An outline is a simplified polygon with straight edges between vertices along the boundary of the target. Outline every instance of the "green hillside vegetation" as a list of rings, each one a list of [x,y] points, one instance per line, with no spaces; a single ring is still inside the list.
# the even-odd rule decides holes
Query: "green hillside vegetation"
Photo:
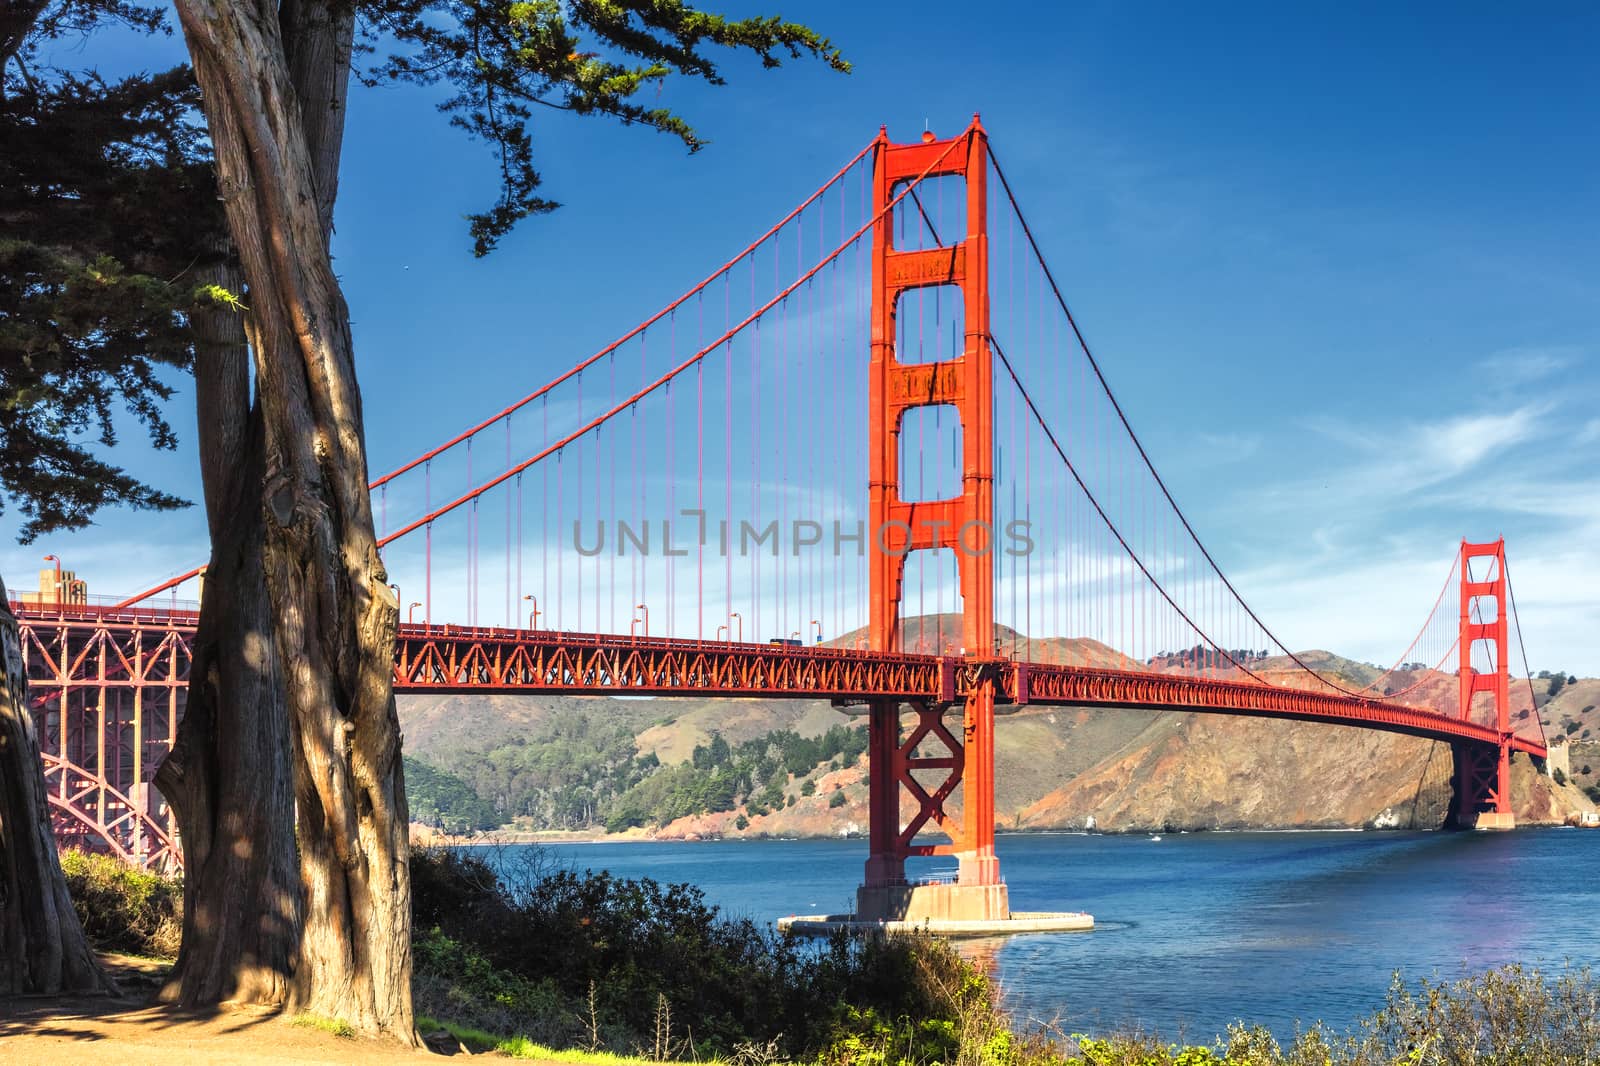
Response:
[[[613,832],[637,826],[660,826],[685,816],[743,809],[753,817],[791,801],[791,781],[808,778],[821,767],[853,763],[866,749],[863,729],[841,724],[814,738],[786,728],[732,745],[719,734],[695,748],[688,762],[666,766],[654,752],[637,753],[634,723],[617,722],[600,716],[573,716],[537,738],[512,737],[480,751],[461,748],[406,759],[407,787],[415,820],[455,833],[513,823],[535,829],[575,830],[603,826]]]
[[[732,747],[717,733],[708,745],[696,745],[691,761],[644,776],[616,801],[604,823],[609,832],[650,824],[663,825],[684,816],[737,809],[742,804],[749,816],[759,816],[786,803],[791,779],[807,777],[820,766],[836,761],[853,762],[867,749],[865,730],[837,724],[820,737],[808,738],[786,729]]]
[[[468,784],[453,774],[437,769],[418,759],[406,755],[404,765],[407,796],[412,820],[455,834],[496,828],[502,821],[492,806],[482,801]]]

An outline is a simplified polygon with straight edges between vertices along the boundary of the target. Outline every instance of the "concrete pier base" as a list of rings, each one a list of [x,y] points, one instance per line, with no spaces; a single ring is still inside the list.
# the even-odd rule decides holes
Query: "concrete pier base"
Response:
[[[1474,828],[1480,831],[1507,831],[1515,828],[1515,816],[1510,812],[1490,812],[1477,813]]]
[[[1005,884],[984,885],[951,883],[863,886],[858,890],[857,911],[853,914],[792,916],[779,920],[778,929],[804,935],[828,935],[841,930],[856,932],[921,932],[950,937],[981,937],[1027,933],[1088,931],[1094,928],[1093,916],[1080,912],[1011,912]]]
[[[861,921],[900,921],[918,924],[931,921],[1003,921],[1010,917],[1008,890],[1005,884],[979,884],[940,883],[879,886],[862,886],[858,889],[856,914]]]
[[[1081,912],[1012,912],[1008,918],[999,920],[927,920],[923,922],[859,920],[854,914],[826,915],[799,915],[778,919],[779,930],[807,936],[828,936],[840,930],[855,933],[925,933],[949,938],[1001,936],[1034,933],[1086,932],[1094,929],[1094,916]]]

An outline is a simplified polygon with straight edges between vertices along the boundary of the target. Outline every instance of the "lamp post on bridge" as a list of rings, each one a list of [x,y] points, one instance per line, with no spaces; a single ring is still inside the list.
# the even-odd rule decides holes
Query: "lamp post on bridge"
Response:
[[[534,594],[525,594],[522,598],[526,601],[531,601],[532,607],[529,617],[528,629],[533,630],[537,629],[536,620],[540,613],[537,598]]]
[[[642,612],[643,620],[643,635],[647,640],[649,637],[649,612],[648,607],[642,603],[636,605],[636,609]]]
[[[414,624],[414,612],[416,608],[423,606],[423,604],[419,601],[414,601],[409,605],[407,619],[408,624]]]
[[[722,641],[722,633],[729,630],[729,627],[725,625],[718,625],[714,639],[716,641]]]
[[[820,620],[814,620],[816,619],[810,621],[810,625],[816,627],[815,632],[815,638],[814,643],[819,644],[822,642],[822,633]]]
[[[62,562],[56,554],[45,554],[42,560],[54,563],[54,572],[55,576],[52,596],[54,604],[59,608],[62,604],[63,599],[62,588],[63,583],[62,568]],[[41,593],[41,604],[43,598]]]
[[[737,634],[736,642],[742,643],[742,615],[738,612],[731,612],[729,616],[731,620],[737,620]]]
[[[395,593],[396,601],[397,613],[404,602],[400,586],[396,583],[389,583],[388,587]]]

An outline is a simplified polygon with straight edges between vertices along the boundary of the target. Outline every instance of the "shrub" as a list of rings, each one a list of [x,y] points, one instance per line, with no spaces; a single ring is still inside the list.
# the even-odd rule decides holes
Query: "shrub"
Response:
[[[182,931],[182,882],[142,871],[109,856],[71,849],[61,852],[60,859],[73,904],[87,936],[101,950],[162,958],[176,957]]]
[[[815,794],[817,786],[815,780],[809,778],[802,783],[800,790],[800,794],[805,797],[809,797]]]
[[[697,888],[564,870],[515,871],[503,881],[475,855],[441,850],[412,853],[415,929],[415,992],[418,1013],[505,1036],[523,1035],[542,1044],[653,1055],[664,1046],[678,1059],[747,1058],[751,1048],[769,1048],[776,1059],[845,1063],[847,1046],[876,1047],[885,1036],[894,1049],[884,1066],[914,1048],[917,1063],[956,1061],[945,1054],[971,1040],[1003,1041],[986,979],[945,945],[909,938],[863,940],[840,937],[820,945],[783,936],[749,920],[729,920],[706,903]]]
[[[846,797],[842,790],[836,789],[830,797],[828,805],[830,809],[835,809],[846,805],[847,801]]]
[[[1567,782],[1567,778],[1565,773],[1560,768],[1556,768],[1553,772],[1552,776],[1555,783],[1559,786],[1564,786]]]

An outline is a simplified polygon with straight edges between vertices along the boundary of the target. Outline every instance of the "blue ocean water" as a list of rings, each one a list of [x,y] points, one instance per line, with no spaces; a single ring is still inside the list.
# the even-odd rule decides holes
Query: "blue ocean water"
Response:
[[[1529,829],[1510,833],[1198,833],[1161,836],[1005,835],[996,841],[1015,910],[1087,910],[1097,918],[1093,933],[1022,936],[967,945],[992,964],[1018,1021],[1051,1021],[1067,1032],[1138,1026],[1174,1038],[1208,1041],[1238,1017],[1269,1026],[1282,1038],[1318,1019],[1342,1029],[1380,1005],[1392,975],[1453,977],[1514,960],[1551,968],[1600,962],[1600,831]],[[862,840],[543,844],[544,861],[697,885],[727,913],[768,922],[787,914],[850,911],[867,850]]]

